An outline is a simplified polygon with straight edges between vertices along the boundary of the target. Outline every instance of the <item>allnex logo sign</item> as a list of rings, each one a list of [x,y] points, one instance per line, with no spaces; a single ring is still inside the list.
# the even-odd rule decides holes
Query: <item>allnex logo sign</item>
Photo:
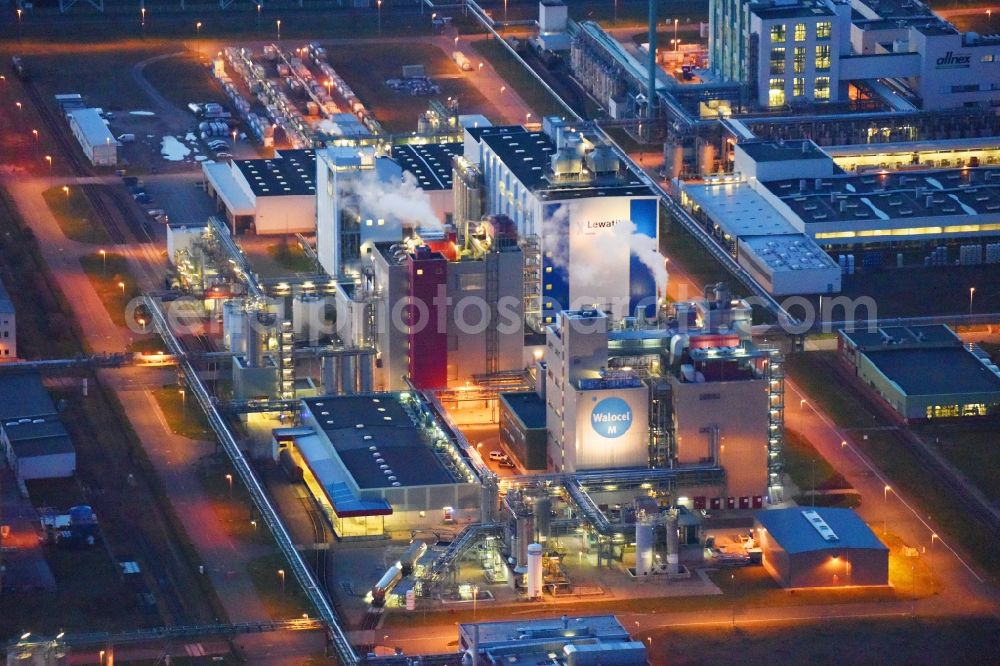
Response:
[[[632,409],[624,399],[614,397],[604,399],[597,403],[593,409],[591,416],[592,427],[597,434],[607,438],[616,438],[626,433],[632,424],[633,416]]]
[[[944,55],[936,60],[936,69],[969,68],[972,54],[955,54],[950,50]]]

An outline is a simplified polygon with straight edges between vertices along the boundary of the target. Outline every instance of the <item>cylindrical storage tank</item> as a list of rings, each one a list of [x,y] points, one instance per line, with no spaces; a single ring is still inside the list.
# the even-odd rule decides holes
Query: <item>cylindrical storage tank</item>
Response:
[[[534,506],[535,526],[537,530],[538,540],[539,543],[545,543],[550,533],[551,520],[552,502],[550,498],[546,496],[540,498],[536,501]]]
[[[710,141],[703,140],[699,142],[698,155],[698,173],[704,176],[710,175],[715,172],[715,148]]]
[[[517,515],[517,538],[518,542],[517,567],[524,567],[527,563],[527,549],[528,545],[534,542],[534,515],[530,514]]]
[[[530,600],[542,597],[543,578],[542,569],[542,555],[543,549],[541,545],[537,543],[532,543],[527,546],[527,595]]]
[[[223,303],[223,347],[232,353],[241,355],[246,353],[246,321],[241,301],[230,300]]]
[[[322,373],[323,390],[326,394],[335,395],[340,393],[338,366],[338,357],[328,356],[322,358]]]
[[[325,305],[321,296],[299,294],[294,297],[292,303],[292,316],[294,337],[298,341],[304,341],[313,345],[317,344],[324,327]]]
[[[362,393],[368,393],[373,392],[374,388],[373,374],[374,372],[374,354],[368,353],[359,355],[358,363],[359,363],[358,373],[359,377],[359,391]]]
[[[636,559],[635,574],[638,579],[652,574],[653,559],[654,527],[651,521],[646,520],[642,520],[636,523]]]
[[[340,365],[340,393],[347,395],[356,393],[356,355],[343,355],[339,357]]]
[[[246,320],[246,352],[245,350],[246,364],[249,367],[259,367],[261,363],[261,357],[262,349],[266,336],[264,332],[264,325],[256,315],[256,313],[247,313],[245,318]]]
[[[667,513],[666,526],[667,573],[670,575],[675,575],[679,573],[679,539],[678,512],[675,508]]]

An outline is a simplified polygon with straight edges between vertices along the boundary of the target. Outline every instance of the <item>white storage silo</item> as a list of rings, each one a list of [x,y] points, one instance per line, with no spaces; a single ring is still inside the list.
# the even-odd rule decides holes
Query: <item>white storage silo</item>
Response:
[[[666,526],[667,575],[675,575],[679,573],[679,526],[678,522],[679,514],[678,510],[672,509],[667,513]]]
[[[316,344],[324,331],[324,322],[325,307],[324,300],[321,296],[308,294],[299,294],[292,299],[292,317],[294,338],[298,341],[305,341],[311,344]]]
[[[654,527],[653,523],[644,517],[636,523],[636,559],[635,574],[638,579],[652,575],[654,534]]]
[[[527,551],[527,579],[526,583],[527,591],[527,595],[530,600],[542,597],[543,578],[542,569],[542,555],[543,549],[541,545],[537,543],[528,544]]]
[[[239,355],[246,354],[246,319],[244,314],[242,301],[237,300],[228,300],[223,303],[223,345],[225,349]]]

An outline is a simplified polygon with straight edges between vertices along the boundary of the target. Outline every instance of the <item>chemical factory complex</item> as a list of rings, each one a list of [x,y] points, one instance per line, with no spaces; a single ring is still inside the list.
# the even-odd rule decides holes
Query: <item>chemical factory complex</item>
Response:
[[[0,106],[4,132],[0,229],[0,632],[9,663],[234,663],[643,665],[720,660],[740,649],[751,663],[781,655],[858,664],[890,650],[902,661],[988,661],[998,616],[995,545],[1000,532],[996,442],[1000,392],[1000,35],[991,33],[992,8],[938,11],[918,0],[707,0],[685,9],[663,2],[386,3],[363,0],[328,7],[214,6],[204,13],[60,0],[56,8],[17,3],[8,17]],[[96,43],[79,43],[78,25],[114,27]]]

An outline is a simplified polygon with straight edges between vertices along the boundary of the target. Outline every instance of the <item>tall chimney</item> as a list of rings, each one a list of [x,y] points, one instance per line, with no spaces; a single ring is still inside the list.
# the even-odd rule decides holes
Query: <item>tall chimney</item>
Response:
[[[657,103],[655,92],[656,71],[657,65],[656,60],[657,28],[657,0],[649,0],[649,25],[648,30],[649,34],[648,63],[648,91],[647,118],[651,119],[655,117],[655,110]]]

